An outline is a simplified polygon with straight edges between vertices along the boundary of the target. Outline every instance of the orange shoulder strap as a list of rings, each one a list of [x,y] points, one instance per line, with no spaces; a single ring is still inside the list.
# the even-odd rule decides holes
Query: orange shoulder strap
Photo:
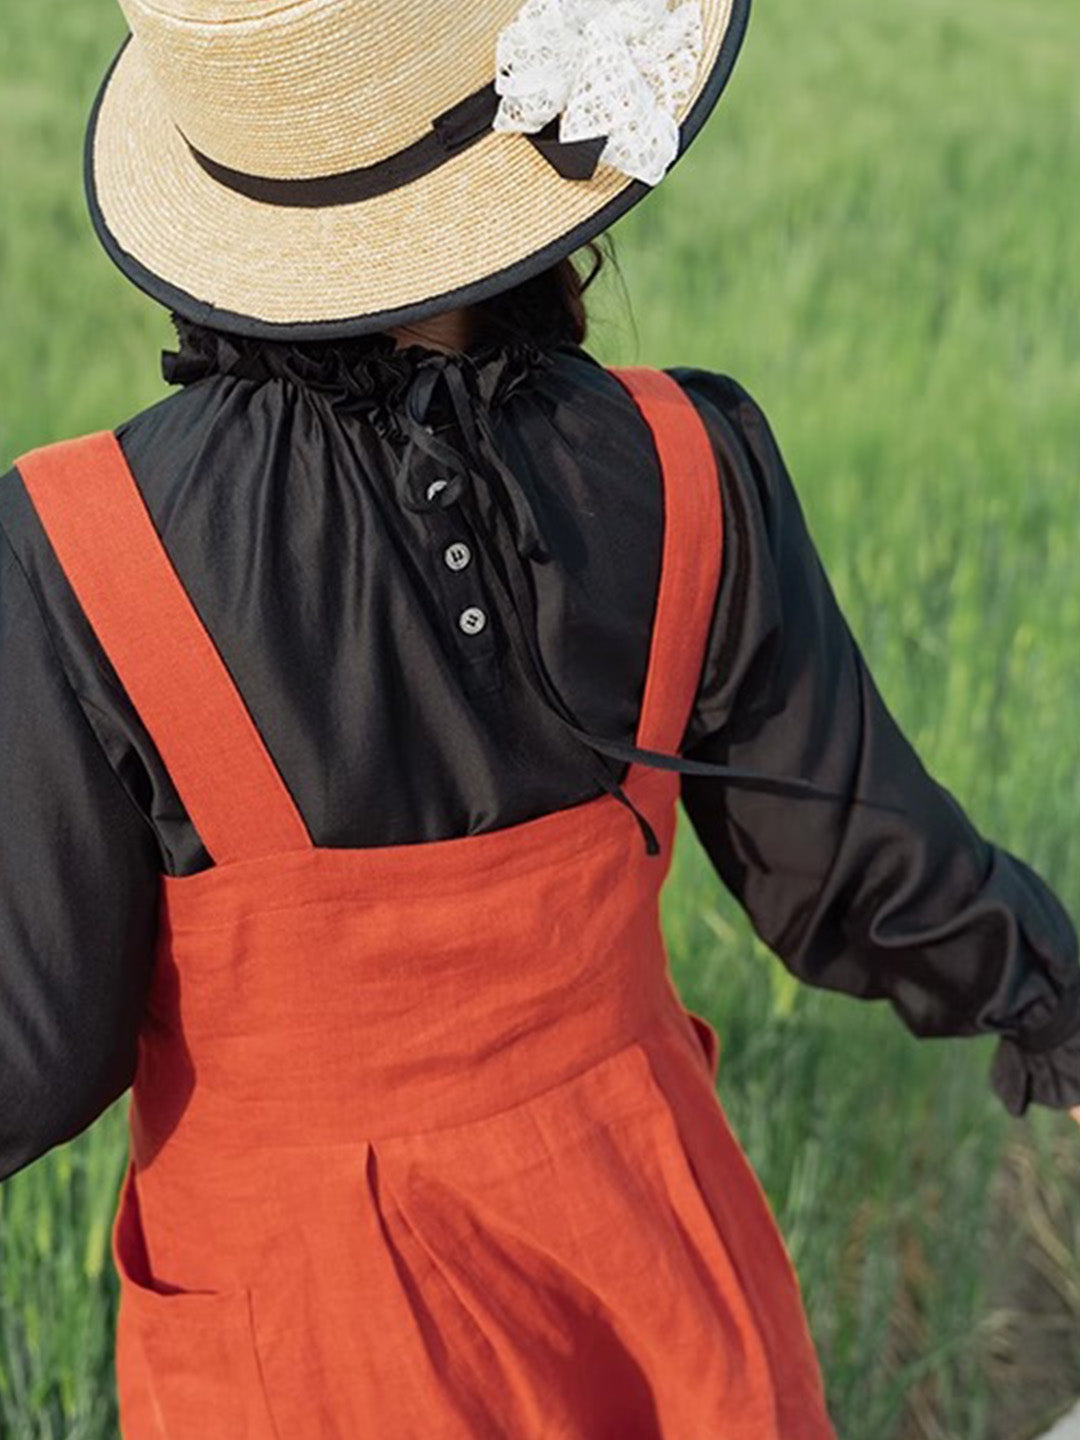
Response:
[[[234,682],[172,564],[113,431],[106,430],[40,447],[16,459],[16,467],[75,595],[153,741],[209,854],[217,865],[313,846],[305,824]],[[664,526],[660,576],[636,744],[672,753],[680,743],[696,693],[719,576],[722,530],[718,481],[710,439],[692,403],[675,381],[658,369],[630,368],[613,371],[638,403],[653,433],[663,476]]]
[[[22,480],[75,595],[153,740],[207,851],[217,864],[312,846],[310,835],[224,663],[171,562],[113,431],[98,432],[34,449],[15,461]]]
[[[663,479],[664,522],[660,574],[645,681],[635,744],[642,748],[677,755],[697,693],[720,580],[723,539],[723,517],[716,459],[709,434],[694,404],[675,380],[662,370],[640,367],[611,369],[634,398],[652,431]]]

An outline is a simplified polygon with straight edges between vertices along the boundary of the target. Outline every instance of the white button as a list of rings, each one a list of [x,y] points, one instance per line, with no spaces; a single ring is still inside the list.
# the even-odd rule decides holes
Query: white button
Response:
[[[429,484],[426,491],[426,497],[430,502],[440,491],[446,487],[449,482],[445,479],[437,479]]]
[[[471,552],[467,544],[463,542],[454,542],[447,546],[444,552],[444,560],[448,567],[456,571],[462,570],[468,565],[471,557]]]
[[[465,633],[474,634],[483,629],[486,623],[486,616],[482,609],[471,605],[461,612],[459,619],[459,626]]]

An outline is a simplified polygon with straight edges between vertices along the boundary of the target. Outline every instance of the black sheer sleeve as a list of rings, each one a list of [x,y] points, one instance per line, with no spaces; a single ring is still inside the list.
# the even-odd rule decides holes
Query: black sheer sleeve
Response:
[[[156,933],[160,851],[152,830],[118,778],[60,664],[35,593],[4,528],[0,524],[0,1181],[88,1127],[130,1084],[134,1073],[136,1041]],[[0,479],[0,500],[22,479],[10,471]]]
[[[770,427],[753,399],[730,377],[685,368],[671,371],[702,413],[718,455],[726,520],[724,569],[700,693],[683,745],[687,757],[811,779],[821,785],[902,807],[901,813],[749,790],[709,778],[682,776],[683,805],[719,876],[747,914],[757,934],[799,980],[863,999],[887,998],[908,1029],[921,1038],[999,1033],[989,1081],[1009,1113],[1019,1117],[1032,1102],[1059,1109],[1080,1103],[1080,971],[1076,928],[1055,893],[1023,860],[979,834],[954,797],[928,773],[887,708],[834,596]]]

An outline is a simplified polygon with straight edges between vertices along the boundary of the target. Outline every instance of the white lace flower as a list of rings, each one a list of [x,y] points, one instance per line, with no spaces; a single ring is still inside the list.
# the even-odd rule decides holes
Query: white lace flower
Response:
[[[496,45],[496,92],[502,97],[491,128],[500,131],[536,132],[560,114],[559,141],[608,137],[599,159],[652,186],[659,182],[677,155],[679,136],[675,115],[691,96],[702,56],[702,21],[700,4],[689,0],[670,10],[668,0],[526,0],[514,19],[498,33]]]

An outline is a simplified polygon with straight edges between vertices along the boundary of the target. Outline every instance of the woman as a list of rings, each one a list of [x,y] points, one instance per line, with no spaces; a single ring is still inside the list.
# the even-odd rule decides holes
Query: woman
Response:
[[[5,1176],[81,1130],[131,1084],[131,1150],[111,1239],[121,1290],[116,1369],[124,1437],[806,1437],[833,1435],[797,1278],[760,1186],[717,1101],[718,1036],[673,990],[657,920],[679,798],[716,869],[777,955],[806,982],[889,1002],[916,1035],[998,1033],[992,1084],[1009,1111],[1080,1104],[1080,980],[1074,927],[1051,890],[1023,862],[979,835],[896,729],[838,609],[764,415],[733,379],[697,369],[606,371],[585,350],[584,288],[571,256],[662,179],[716,104],[742,39],[745,5],[624,0],[460,7],[224,4],[222,0],[122,0],[133,31],[106,78],[87,132],[87,180],[96,230],[124,273],[173,312],[180,346],[164,362],[177,393],[114,428],[24,454],[0,486],[3,773],[2,900],[9,1007],[0,1012]]]

